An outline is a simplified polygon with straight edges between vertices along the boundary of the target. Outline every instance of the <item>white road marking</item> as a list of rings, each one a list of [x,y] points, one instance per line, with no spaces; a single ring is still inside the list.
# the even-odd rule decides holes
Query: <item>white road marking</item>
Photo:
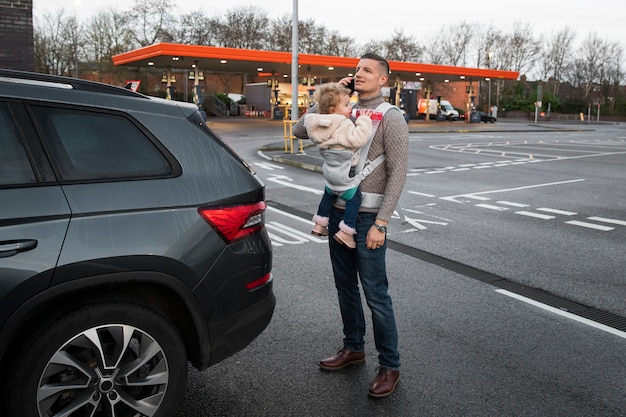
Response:
[[[518,211],[514,213],[516,214],[523,215],[525,216],[542,219],[546,220],[555,218],[555,216],[544,215],[542,214],[532,212],[524,211]]]
[[[308,234],[295,229],[277,222],[270,222],[266,223],[266,227],[270,229],[281,233],[294,239],[285,243],[295,244],[306,243],[310,241],[318,243],[325,243],[328,241],[325,239],[321,239],[311,234]]]
[[[565,222],[565,223],[578,226],[604,231],[610,231],[615,229],[613,227],[598,225],[596,224],[579,221],[569,221]]]
[[[621,331],[613,328],[576,315],[568,312],[536,301],[528,298],[503,289],[497,289],[496,292],[524,302],[556,314],[576,321],[617,336],[626,339],[626,332]]]
[[[436,196],[429,194],[428,194],[412,191],[408,191],[409,194],[412,194],[421,196],[434,198]]]
[[[578,213],[573,212],[555,209],[547,208],[537,208],[536,210],[550,213],[563,215],[570,216],[576,215]]]
[[[312,220],[308,220],[296,215],[280,210],[268,205],[266,209],[266,210],[275,212],[290,218],[307,224],[308,225],[313,225],[313,221]]]
[[[455,200],[460,197],[471,198],[476,198],[476,196],[485,194],[502,193],[502,192],[517,191],[527,189],[543,187],[557,185],[561,185],[578,182],[585,181],[585,179],[577,179],[565,181],[548,183],[517,187],[513,188],[471,193],[457,195],[444,197],[440,197],[440,199],[446,200],[454,202],[463,203],[460,201]]]
[[[491,199],[487,197],[482,197],[477,195],[473,195],[473,194],[471,195],[466,195],[462,196],[468,198],[482,201],[486,201],[491,200]]]
[[[260,157],[268,160],[273,161],[273,158],[267,155],[263,152],[261,151],[257,151],[257,153]]]
[[[596,221],[613,224],[619,225],[626,226],[626,221],[599,217],[588,217],[589,220]]]
[[[281,166],[273,164],[263,162],[259,162],[257,163],[253,163],[253,165],[269,170],[284,170],[285,168]]]
[[[486,204],[476,204],[477,207],[479,207],[493,210],[500,211],[505,211],[509,208],[497,206]]]
[[[318,195],[323,195],[324,191],[322,186],[321,189],[316,189],[309,187],[299,185],[291,183],[294,180],[286,176],[281,176],[275,175],[277,176],[269,176],[266,180],[292,188],[312,193]]]
[[[497,201],[498,204],[506,205],[516,207],[522,208],[525,207],[529,207],[529,205],[525,204],[512,202],[506,201]]]

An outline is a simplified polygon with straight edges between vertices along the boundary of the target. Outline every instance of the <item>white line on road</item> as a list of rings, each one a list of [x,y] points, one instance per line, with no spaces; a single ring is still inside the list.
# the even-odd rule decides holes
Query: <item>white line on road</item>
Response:
[[[574,212],[548,208],[537,208],[536,210],[540,211],[545,212],[556,214],[571,216],[578,214]]]
[[[266,181],[270,181],[279,184],[289,187],[319,195],[324,193],[323,187],[322,189],[316,189],[309,187],[294,184],[290,181],[294,181],[292,179],[286,176],[271,176],[266,179]]]
[[[511,297],[529,304],[559,315],[576,321],[617,336],[626,339],[626,333],[613,328],[576,315],[563,310],[558,309],[525,297],[503,289],[497,289],[496,292]]]
[[[506,205],[510,206],[523,208],[524,207],[529,207],[529,205],[520,203],[505,201],[497,201],[498,204]]]
[[[253,165],[269,170],[276,170],[274,169],[284,170],[285,168],[281,166],[273,164],[261,162],[256,162],[258,163],[254,163]]]
[[[427,197],[435,197],[434,195],[423,193],[412,191],[408,191],[409,194],[412,194]]]
[[[269,205],[268,205],[266,209],[266,210],[275,212],[290,218],[300,221],[309,225],[310,225],[314,224],[312,220],[308,220],[296,215],[277,209]]]
[[[610,231],[615,229],[612,227],[600,225],[595,224],[586,222],[578,221],[568,221],[564,223],[588,228],[597,230],[606,231]]]
[[[273,230],[282,232],[282,233],[295,239],[296,240],[288,243],[305,243],[311,241],[319,243],[325,243],[328,241],[325,239],[321,239],[314,236],[315,235],[305,233],[298,230],[277,222],[274,221],[266,223],[266,227]]]
[[[588,217],[589,220],[597,221],[614,224],[626,226],[626,221],[613,219],[606,218],[600,217]]]
[[[585,181],[585,179],[577,179],[565,181],[548,183],[517,187],[513,188],[471,193],[457,195],[453,196],[441,197],[440,199],[446,200],[454,202],[461,202],[454,199],[461,197],[472,198],[476,196],[484,194],[500,193],[502,192],[517,191],[527,189],[543,187],[557,185],[561,185],[578,182]]]
[[[509,208],[497,206],[486,204],[476,204],[476,207],[479,207],[493,210],[500,211],[505,211]]]
[[[486,201],[491,200],[490,198],[486,197],[482,197],[477,195],[471,194],[469,195],[465,195],[462,197],[473,199],[482,201]]]
[[[523,215],[525,216],[542,219],[546,220],[555,218],[555,216],[544,215],[542,214],[532,212],[524,211],[518,211],[514,213],[516,214]]]

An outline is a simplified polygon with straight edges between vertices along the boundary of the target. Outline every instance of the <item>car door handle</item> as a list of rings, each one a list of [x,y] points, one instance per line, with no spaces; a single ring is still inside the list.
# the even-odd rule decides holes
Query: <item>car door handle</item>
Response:
[[[37,247],[37,240],[31,239],[26,239],[22,240],[18,240],[6,241],[0,242],[0,257],[8,257],[13,256],[20,252],[31,250]]]

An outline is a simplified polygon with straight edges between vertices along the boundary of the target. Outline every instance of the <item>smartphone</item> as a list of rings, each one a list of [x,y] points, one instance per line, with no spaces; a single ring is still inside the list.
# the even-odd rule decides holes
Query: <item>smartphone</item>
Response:
[[[354,93],[355,87],[355,80],[354,76],[348,84],[347,84],[346,88],[348,88],[352,94],[353,91]]]

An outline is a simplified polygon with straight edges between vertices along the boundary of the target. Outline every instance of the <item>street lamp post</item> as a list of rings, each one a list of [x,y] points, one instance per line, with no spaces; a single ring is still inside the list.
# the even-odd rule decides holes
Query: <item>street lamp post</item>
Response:
[[[488,113],[493,116],[492,112],[491,105],[491,78],[487,78],[488,84]],[[493,52],[489,51],[487,54],[486,61],[487,59],[487,65],[488,69],[491,69],[491,61],[493,57]]]
[[[491,80],[490,78],[486,78],[486,79],[488,82],[488,113],[491,114],[492,114],[491,107]]]
[[[292,21],[292,56],[291,75],[292,92],[291,115],[291,120],[294,121],[298,120],[298,78],[298,56],[299,52],[298,45],[299,41],[298,22],[298,0],[293,0]]]

